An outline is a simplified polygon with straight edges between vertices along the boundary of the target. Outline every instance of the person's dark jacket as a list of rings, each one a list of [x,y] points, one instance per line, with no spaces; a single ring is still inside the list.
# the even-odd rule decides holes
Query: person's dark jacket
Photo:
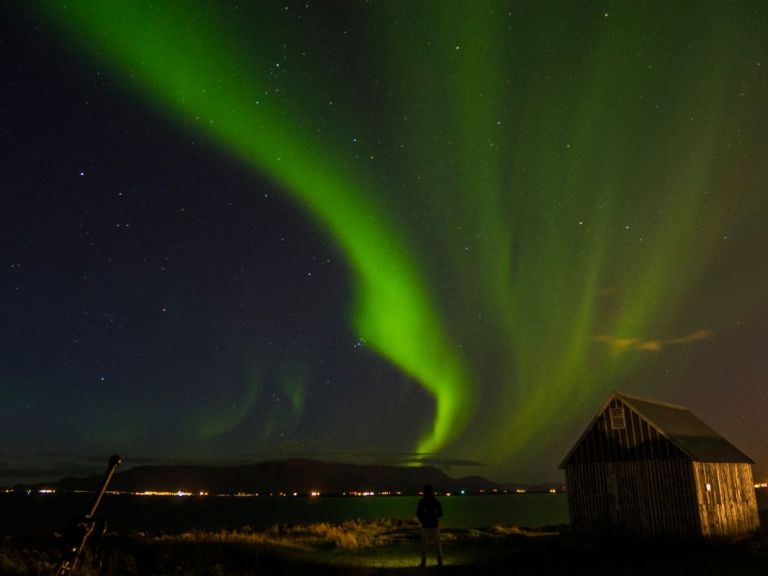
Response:
[[[441,505],[439,501],[433,497],[425,497],[418,501],[417,510],[417,516],[422,527],[423,528],[438,528],[438,520],[443,514]]]

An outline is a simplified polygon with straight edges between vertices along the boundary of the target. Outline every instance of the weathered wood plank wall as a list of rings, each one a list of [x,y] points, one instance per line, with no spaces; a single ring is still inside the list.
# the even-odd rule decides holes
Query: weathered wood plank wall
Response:
[[[760,528],[751,465],[746,463],[716,463],[694,462],[692,465],[702,533],[705,538],[722,538],[726,539],[744,537],[754,533]]]
[[[574,531],[596,534],[613,534],[642,539],[651,538],[669,538],[681,540],[695,539],[700,532],[700,528],[695,496],[692,486],[692,473],[690,463],[683,460],[656,460],[652,461],[628,461],[613,463],[576,464],[566,467],[566,478],[569,488],[569,509]]]

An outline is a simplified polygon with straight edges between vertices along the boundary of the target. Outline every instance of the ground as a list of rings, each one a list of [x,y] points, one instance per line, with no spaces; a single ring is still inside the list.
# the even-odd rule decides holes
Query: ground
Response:
[[[667,576],[683,574],[711,575],[734,574],[747,576],[768,573],[768,529],[748,540],[728,545],[692,545],[609,543],[576,544],[565,529],[530,530],[498,526],[483,530],[444,531],[445,566],[437,568],[432,557],[426,570],[418,567],[420,550],[418,526],[408,522],[383,520],[376,522],[351,522],[290,527],[275,527],[262,532],[248,530],[155,535],[138,533],[130,535],[108,534],[89,552],[77,572],[84,576],[100,574],[115,576],[161,575],[244,575],[248,574],[362,576],[430,573],[452,575],[492,575],[519,572],[529,575],[597,576],[606,575],[642,575]],[[0,573],[19,575],[49,574],[56,568],[64,538],[55,537],[5,537],[0,547]],[[763,527],[768,523],[768,516],[762,514]]]

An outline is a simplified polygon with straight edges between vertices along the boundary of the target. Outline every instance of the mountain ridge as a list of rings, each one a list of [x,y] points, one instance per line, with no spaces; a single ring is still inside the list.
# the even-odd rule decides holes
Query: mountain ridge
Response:
[[[219,494],[311,494],[345,494],[359,492],[417,494],[425,484],[431,484],[440,492],[470,493],[535,489],[546,491],[550,486],[560,488],[558,484],[548,484],[532,487],[516,483],[497,483],[479,476],[453,478],[432,465],[417,467],[324,462],[315,460],[294,458],[285,460],[230,466],[172,465],[142,465],[116,472],[109,487],[111,491],[128,492],[177,492]],[[28,488],[51,488],[59,491],[96,490],[101,480],[101,476],[63,478],[53,483],[37,484]]]

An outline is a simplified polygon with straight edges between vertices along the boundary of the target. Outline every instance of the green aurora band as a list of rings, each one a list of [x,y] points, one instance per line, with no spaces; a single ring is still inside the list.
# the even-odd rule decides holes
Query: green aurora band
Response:
[[[608,11],[580,3],[432,2],[353,4],[346,10],[316,7],[327,25],[313,28],[295,17],[304,5],[241,8],[256,12],[244,18],[213,3],[72,1],[43,4],[66,41],[81,48],[81,54],[122,72],[126,84],[191,128],[209,137],[272,180],[324,226],[345,255],[354,279],[353,327],[369,346],[420,383],[435,399],[435,419],[415,448],[423,454],[446,453],[502,464],[532,445],[550,443],[552,424],[569,425],[576,405],[594,406],[607,389],[617,387],[648,354],[612,353],[611,344],[693,333],[704,320],[714,327],[734,306],[693,319],[685,300],[711,266],[717,243],[737,215],[718,186],[723,171],[736,162],[720,145],[730,135],[722,117],[748,117],[732,105],[732,91],[754,63],[733,66],[733,45],[762,42],[759,26],[715,10],[705,14],[674,6],[617,5]],[[266,22],[262,28],[248,29],[243,22]]]

